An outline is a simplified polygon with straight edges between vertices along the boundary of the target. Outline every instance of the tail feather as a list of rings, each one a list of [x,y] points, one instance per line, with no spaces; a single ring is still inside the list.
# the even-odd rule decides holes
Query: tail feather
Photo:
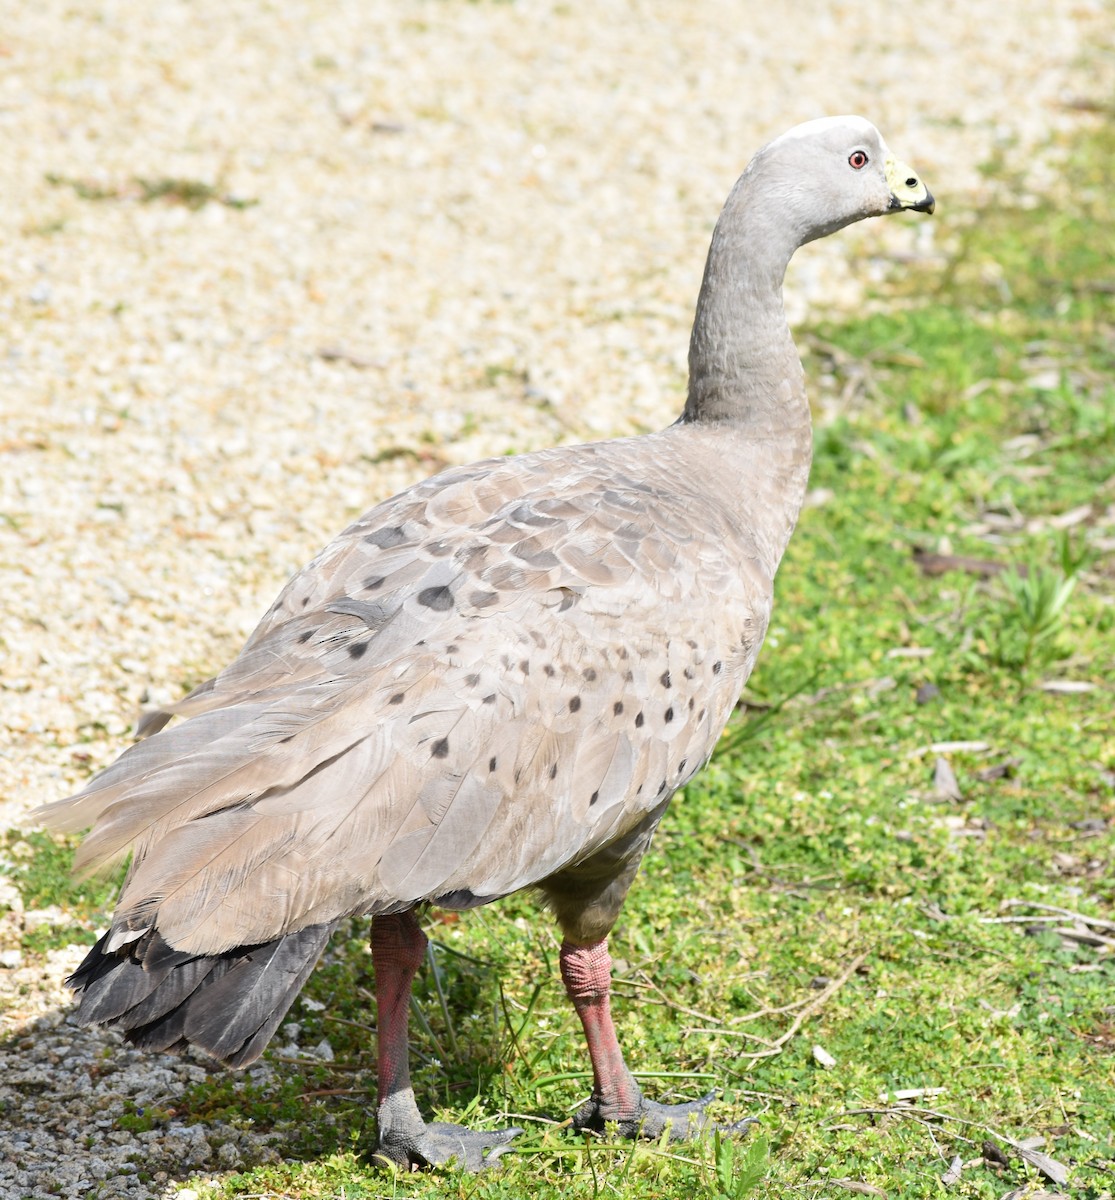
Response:
[[[313,969],[337,922],[303,928],[261,945],[239,947],[211,957],[174,951],[155,930],[111,953],[105,950],[110,934],[103,936],[67,983],[81,995],[77,1019],[84,1025],[104,1024],[121,1028],[129,1041],[143,1049],[180,1051],[190,1045],[231,1066],[245,1066],[260,1055]]]
[[[146,998],[127,1010],[131,1029],[144,1027],[180,1009],[186,1010],[188,1000],[203,986],[209,986],[232,966],[234,960],[225,959],[194,958],[179,965],[175,973],[174,988],[156,986]]]
[[[67,985],[83,995],[78,1019],[86,1025],[113,1023],[148,1000],[151,995],[159,990],[169,973],[176,967],[181,968],[195,956],[175,952],[157,935],[147,935],[118,952],[106,949],[114,931],[110,930],[92,948],[77,970],[67,980]],[[168,989],[161,994],[168,996],[178,989]]]
[[[214,1057],[238,1066],[254,1060],[262,1051],[313,969],[335,924],[309,926],[252,951],[250,972],[240,968],[230,970],[204,991],[204,1003],[190,1006],[184,1036],[190,1043],[207,1049]]]

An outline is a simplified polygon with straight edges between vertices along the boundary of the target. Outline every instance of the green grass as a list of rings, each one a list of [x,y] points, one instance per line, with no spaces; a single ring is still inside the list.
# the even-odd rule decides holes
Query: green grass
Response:
[[[721,1087],[723,1117],[760,1116],[763,1137],[732,1148],[709,1140],[679,1148],[583,1141],[563,1123],[591,1084],[579,1028],[557,980],[555,931],[528,896],[462,917],[431,915],[432,963],[416,984],[415,1089],[436,1118],[528,1129],[497,1175],[387,1175],[367,1159],[374,1131],[374,1004],[363,927],[337,939],[292,1012],[305,1048],[328,1038],[335,1060],[283,1060],[272,1085],[218,1072],[179,1100],[177,1114],[269,1130],[284,1160],[197,1184],[203,1196],[486,1198],[841,1196],[848,1182],[906,1198],[995,1197],[1041,1177],[1008,1144],[1041,1135],[1043,1152],[1068,1168],[1071,1195],[1096,1200],[1115,1190],[1115,960],[1106,946],[1057,934],[1075,923],[1054,908],[1110,921],[1115,913],[1115,710],[1115,573],[1111,566],[1115,400],[1113,389],[1115,209],[1105,178],[1115,147],[1110,129],[1075,144],[1066,163],[1064,192],[1036,208],[952,215],[958,252],[945,271],[906,273],[872,315],[812,331],[808,366],[850,396],[841,418],[819,430],[812,486],[830,498],[806,511],[781,571],[772,633],[739,715],[712,765],[674,802],[613,938],[619,1035],[649,1094],[679,1100]],[[89,922],[105,898],[73,889],[60,872],[64,847],[39,876],[17,855],[16,879],[38,903],[61,903]],[[926,573],[915,550],[987,561],[1003,568]],[[938,758],[949,762],[962,798],[946,798],[933,785]],[[965,1164],[956,1183],[940,1182],[955,1155]],[[1005,1150],[1009,1166],[986,1158],[986,1141]],[[159,1111],[119,1118],[158,1125]],[[904,1102],[892,1097],[900,1089],[930,1089]],[[1067,681],[1093,690],[1048,691]]]

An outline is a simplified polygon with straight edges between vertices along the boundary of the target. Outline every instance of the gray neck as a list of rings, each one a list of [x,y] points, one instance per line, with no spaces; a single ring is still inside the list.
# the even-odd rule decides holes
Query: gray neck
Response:
[[[676,432],[705,447],[702,470],[716,474],[718,491],[749,531],[755,551],[772,578],[795,524],[805,494],[812,452],[811,419],[800,361],[787,326],[782,303],[782,284],[787,263],[803,238],[786,231],[787,221],[763,210],[762,194],[749,196],[750,170],[741,177],[727,202],[715,229],[699,297],[689,353],[690,375],[688,399]]]
[[[682,422],[742,425],[760,436],[780,436],[809,423],[800,362],[787,325],[782,304],[782,286],[786,267],[798,243],[787,237],[786,223],[779,213],[768,212],[764,200],[771,194],[751,187],[752,171],[741,176],[727,201],[714,231],[698,302],[689,353],[689,391]]]

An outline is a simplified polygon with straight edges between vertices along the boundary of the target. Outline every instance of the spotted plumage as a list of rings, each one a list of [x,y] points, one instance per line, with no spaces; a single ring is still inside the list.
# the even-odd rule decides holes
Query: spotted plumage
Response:
[[[134,929],[150,919],[153,895],[160,897],[159,929],[179,950],[210,954],[273,937],[275,905],[310,924],[468,893],[490,899],[538,883],[639,825],[668,788],[672,793],[706,760],[751,667],[769,616],[771,575],[737,510],[692,488],[689,440],[677,429],[649,438],[551,451],[446,472],[373,509],[288,584],[235,663],[170,711],[193,718],[137,744],[92,784],[78,803],[79,820],[99,819],[81,851],[81,864],[102,863],[135,846],[137,862],[121,897],[117,919]],[[639,450],[639,477],[621,470]],[[366,600],[368,578],[378,580],[374,600]],[[733,667],[719,676],[712,666],[723,658]],[[630,713],[617,695],[640,699]]]
[[[194,1045],[237,1066],[260,1054],[339,920],[370,913],[380,1015],[380,1152],[402,1165],[459,1159],[477,1168],[496,1156],[509,1137],[423,1123],[406,1072],[406,995],[425,943],[413,911],[424,902],[467,909],[533,885],[543,892],[564,933],[561,973],[587,1033],[597,1085],[576,1124],[659,1134],[673,1122],[678,1136],[701,1105],[667,1108],[644,1099],[622,1060],[607,1007],[607,937],[669,798],[708,760],[760,649],[770,616],[773,580],[805,494],[812,436],[802,373],[781,309],[782,272],[797,246],[858,219],[903,207],[932,211],[930,195],[860,117],[804,125],[759,151],[731,194],[713,236],[691,341],[689,394],[682,419],[662,433],[491,460],[444,472],[371,509],[290,580],[232,665],[173,707],[144,717],[140,740],[77,796],[48,807],[44,816],[59,828],[91,827],[78,863],[91,868],[134,855],[110,928],[74,976],[84,1021],[120,1024],[136,1044],[158,1049]]]

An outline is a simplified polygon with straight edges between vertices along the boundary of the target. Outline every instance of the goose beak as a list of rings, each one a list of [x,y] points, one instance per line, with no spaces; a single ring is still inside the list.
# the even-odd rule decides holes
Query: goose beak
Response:
[[[885,165],[886,179],[891,191],[889,211],[908,210],[933,214],[935,207],[934,198],[926,186],[908,166],[892,156],[888,156]]]

